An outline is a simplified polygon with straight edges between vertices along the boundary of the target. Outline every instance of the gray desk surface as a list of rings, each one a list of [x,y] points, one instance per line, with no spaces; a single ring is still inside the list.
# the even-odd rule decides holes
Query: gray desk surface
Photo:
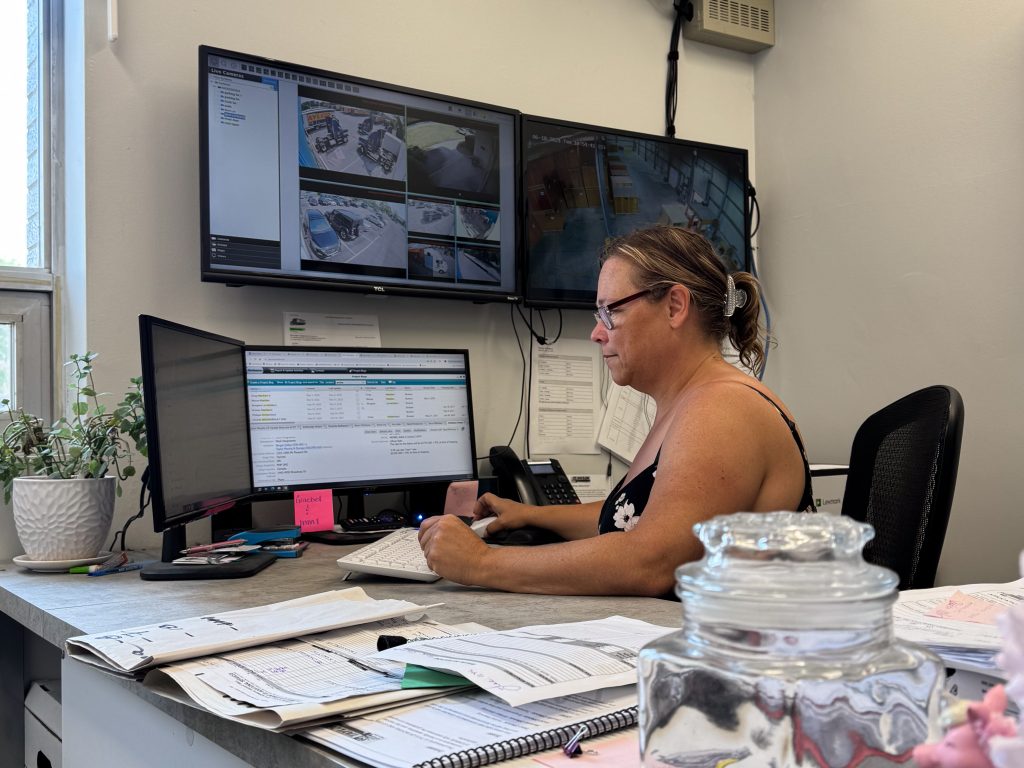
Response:
[[[0,564],[0,611],[49,643],[62,648],[68,637],[260,605],[349,586],[361,586],[374,598],[399,598],[422,604],[441,602],[445,605],[430,610],[429,617],[448,623],[475,621],[496,629],[624,615],[671,627],[679,626],[682,612],[678,603],[650,598],[632,598],[522,595],[469,588],[444,581],[428,584],[359,576],[344,582],[335,560],[349,548],[312,544],[301,558],[281,559],[254,577],[234,580],[150,582],[139,579],[137,571],[98,577],[70,574],[46,574],[27,571],[10,562]],[[337,766],[336,757],[298,740],[224,720],[204,712],[185,707],[149,693],[137,683],[125,682],[124,687],[254,766]]]

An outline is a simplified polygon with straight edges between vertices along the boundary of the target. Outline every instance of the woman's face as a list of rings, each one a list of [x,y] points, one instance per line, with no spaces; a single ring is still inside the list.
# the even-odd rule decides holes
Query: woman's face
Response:
[[[596,321],[590,339],[601,346],[602,355],[613,381],[620,386],[625,386],[645,375],[645,368],[657,363],[646,354],[654,314],[660,306],[660,302],[651,302],[648,297],[641,297],[611,311],[613,329],[609,330],[601,321]],[[597,306],[605,306],[636,293],[641,290],[635,281],[633,267],[622,258],[610,258],[602,267],[598,281]]]

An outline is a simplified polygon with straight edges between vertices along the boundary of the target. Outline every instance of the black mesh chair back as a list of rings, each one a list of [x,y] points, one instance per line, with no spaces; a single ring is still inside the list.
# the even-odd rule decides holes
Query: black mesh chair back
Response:
[[[956,480],[963,427],[963,401],[956,389],[946,386],[931,386],[903,397],[870,416],[857,431],[852,446],[847,483],[841,513],[871,524],[875,530],[875,538],[865,546],[864,556],[869,562],[892,569],[900,575],[899,590],[933,587],[949,517]]]

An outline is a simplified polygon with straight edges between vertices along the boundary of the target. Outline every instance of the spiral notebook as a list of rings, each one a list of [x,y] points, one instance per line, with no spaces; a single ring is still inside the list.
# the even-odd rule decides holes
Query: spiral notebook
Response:
[[[635,684],[561,697],[514,707],[483,691],[473,691],[385,711],[327,726],[308,729],[299,735],[341,754],[381,768],[474,768],[559,747],[585,727],[583,744],[587,738],[635,725],[637,717],[637,697]]]

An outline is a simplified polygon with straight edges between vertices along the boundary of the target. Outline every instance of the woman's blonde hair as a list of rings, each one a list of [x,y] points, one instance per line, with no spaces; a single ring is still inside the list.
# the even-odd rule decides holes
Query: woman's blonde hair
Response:
[[[650,300],[662,298],[672,285],[681,284],[688,288],[703,328],[720,343],[727,337],[739,353],[740,362],[752,371],[759,371],[764,361],[764,348],[760,324],[760,293],[758,280],[751,274],[743,271],[731,273],[736,289],[746,292],[746,303],[737,307],[731,317],[726,316],[727,278],[729,274],[709,242],[701,235],[680,227],[658,226],[639,230],[628,235],[609,240],[602,254],[601,264],[612,258],[620,258],[633,265],[639,289],[652,289]]]

